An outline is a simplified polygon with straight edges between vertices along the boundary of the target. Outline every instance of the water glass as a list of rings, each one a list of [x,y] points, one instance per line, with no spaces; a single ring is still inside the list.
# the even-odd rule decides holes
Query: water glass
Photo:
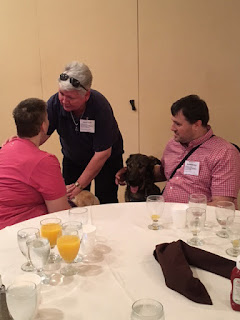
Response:
[[[34,239],[40,236],[40,232],[39,229],[35,228],[23,228],[17,232],[17,239],[20,250],[25,257],[26,257],[28,261],[21,266],[21,268],[23,271],[30,272],[34,271],[34,267],[31,263],[30,259],[29,258],[27,245],[26,243],[28,239]]]
[[[206,217],[206,210],[202,208],[196,207],[191,207],[186,210],[187,216],[187,224],[189,229],[192,233],[193,234],[193,238],[187,240],[188,244],[195,246],[199,246],[203,244],[205,242],[204,241],[198,238],[198,235],[204,227],[204,225]]]
[[[149,196],[148,196],[146,201],[147,209],[153,222],[152,224],[148,226],[149,229],[154,230],[158,230],[162,227],[158,224],[158,221],[160,218],[163,212],[164,208],[164,200],[163,196],[159,195],[151,195]]]
[[[235,215],[235,206],[233,202],[227,201],[218,201],[216,205],[215,211],[216,215],[217,222],[220,224],[222,229],[215,234],[218,236],[224,238],[228,238],[229,236],[227,231],[226,230],[227,218],[230,217],[234,217]]]
[[[81,244],[81,250],[83,262],[92,262],[90,261],[94,259],[94,256],[91,255],[94,249],[96,240],[96,226],[88,224],[87,225],[83,225],[83,232]]]
[[[36,284],[32,282],[28,281],[16,281],[7,288],[6,295],[6,300],[9,311],[14,320],[31,320],[36,312],[37,304],[37,293]]]
[[[231,216],[227,218],[226,228],[227,226],[227,232],[229,236],[230,242],[231,240],[232,247],[227,249],[226,252],[229,255],[233,257],[237,257],[240,253],[240,216],[234,216],[236,217]]]
[[[82,223],[83,225],[88,223],[88,209],[83,207],[76,207],[69,209],[69,213],[68,211],[69,216],[69,220],[72,221],[78,221]]]
[[[156,300],[150,299],[141,299],[136,301],[135,301],[132,306],[131,320],[164,320],[164,310],[162,304]]]
[[[41,282],[45,284],[48,284],[50,279],[43,271],[43,270],[47,263],[49,258],[50,252],[50,244],[48,239],[39,237],[39,238],[31,240],[31,239],[27,241],[28,250],[30,259],[32,264],[36,269],[37,270],[37,274],[41,277]]]

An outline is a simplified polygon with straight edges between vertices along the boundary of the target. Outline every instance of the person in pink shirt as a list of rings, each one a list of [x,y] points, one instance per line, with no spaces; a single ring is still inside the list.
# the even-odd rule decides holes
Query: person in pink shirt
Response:
[[[154,169],[155,177],[155,181],[167,181],[163,193],[164,198],[166,202],[173,202],[188,203],[190,194],[195,193],[205,194],[207,197],[208,205],[216,205],[216,202],[222,200],[233,201],[236,205],[236,201],[240,186],[240,154],[236,147],[225,140],[214,135],[212,129],[208,124],[209,118],[209,112],[206,102],[201,99],[196,95],[190,95],[180,99],[174,103],[171,108],[172,118],[172,125],[171,129],[175,135],[168,143],[163,153],[161,161],[161,165],[156,165]],[[121,184],[124,179],[124,167],[116,174],[116,182]]]
[[[46,107],[46,103],[42,100],[35,98],[30,98],[19,103],[12,113],[16,124],[18,136],[11,139],[1,148],[0,153],[0,229],[13,224],[38,216],[70,208],[66,194],[66,188],[61,174],[60,165],[56,157],[39,149],[40,142],[42,138],[47,132],[49,124]]]

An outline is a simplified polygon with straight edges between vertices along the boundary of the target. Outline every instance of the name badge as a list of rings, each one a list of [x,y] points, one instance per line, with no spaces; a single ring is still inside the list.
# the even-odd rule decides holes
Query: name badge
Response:
[[[184,174],[187,175],[191,175],[198,176],[199,174],[200,163],[196,161],[187,161],[186,159],[184,167]]]
[[[80,132],[84,132],[95,133],[95,120],[92,120],[80,119]]]

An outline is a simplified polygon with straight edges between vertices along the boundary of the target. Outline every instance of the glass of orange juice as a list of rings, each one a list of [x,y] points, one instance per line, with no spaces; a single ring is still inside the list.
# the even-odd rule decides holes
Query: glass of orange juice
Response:
[[[59,263],[61,259],[59,255],[53,252],[54,247],[56,246],[57,240],[57,239],[62,233],[61,219],[57,218],[47,218],[40,221],[41,227],[41,237],[46,238],[49,240],[51,251],[48,262],[48,264]]]
[[[149,195],[146,200],[147,208],[149,214],[152,220],[153,221],[151,225],[148,226],[149,229],[154,230],[158,230],[163,227],[162,226],[158,224],[158,222],[163,212],[164,206],[164,200],[163,196],[159,195]]]
[[[64,229],[62,235],[59,236],[57,240],[57,247],[60,254],[63,259],[66,263],[66,267],[65,265],[60,271],[61,274],[65,276],[71,276],[75,274],[76,274],[77,270],[73,266],[73,262],[77,255],[80,247],[80,240],[78,232],[78,230],[69,228],[65,228],[67,229]]]

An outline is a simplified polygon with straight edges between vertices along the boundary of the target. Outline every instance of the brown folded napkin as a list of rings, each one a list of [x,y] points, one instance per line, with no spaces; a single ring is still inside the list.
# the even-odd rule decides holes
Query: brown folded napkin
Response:
[[[211,253],[194,247],[190,246],[181,240],[175,242],[159,244],[154,251],[154,256],[161,266],[165,278],[165,282],[168,287],[178,292],[194,302],[211,305],[212,303],[211,299],[205,287],[200,280],[194,277],[189,265],[211,272],[224,277],[230,279],[231,272],[236,263],[233,261]]]

